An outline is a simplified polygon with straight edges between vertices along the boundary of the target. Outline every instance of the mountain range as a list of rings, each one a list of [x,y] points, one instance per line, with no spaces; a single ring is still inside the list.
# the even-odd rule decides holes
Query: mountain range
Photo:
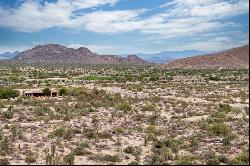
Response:
[[[72,48],[68,48],[57,44],[49,44],[45,45],[40,45],[28,50],[22,52],[13,58],[14,61],[33,63],[65,63],[69,64],[73,63],[80,64],[145,64],[148,63],[135,55],[129,55],[126,57],[120,57],[116,55],[99,55],[90,51],[88,48],[83,47],[76,49]]]
[[[187,57],[191,57],[191,56],[207,54],[209,52],[194,50],[186,50],[182,51],[165,51],[157,53],[151,54],[147,54],[141,53],[137,54],[138,57],[145,61],[152,63],[168,63],[175,60]],[[0,59],[10,59],[18,55],[20,52],[17,51],[17,52],[12,53],[8,52],[1,54],[0,55]],[[118,56],[123,57],[125,57],[124,58],[129,54],[123,54]]]
[[[179,68],[177,69],[218,69],[222,68],[233,69],[245,68],[249,68],[249,45],[245,45],[245,46],[240,47],[212,54],[203,55],[185,58],[174,61],[164,65],[160,66],[167,69]]]
[[[0,59],[10,59],[18,55],[20,53],[17,51],[15,52],[7,52],[0,54]]]
[[[188,57],[199,55],[207,54],[208,52],[196,50],[185,50],[183,51],[165,51],[157,53],[151,54],[138,54],[138,56],[144,60],[145,60],[152,63],[168,63],[175,60],[183,58]]]
[[[72,64],[70,63],[85,64],[147,64],[148,62],[153,63],[159,63],[164,64],[158,66],[168,69],[172,68],[191,69],[201,69],[205,68],[208,69],[231,68],[233,69],[238,68],[249,68],[249,45],[244,46],[224,51],[209,53],[202,51],[191,50],[181,51],[166,51],[154,54],[139,54],[139,56],[133,55],[129,55],[127,56],[123,55],[119,56],[115,55],[100,55],[96,53],[91,52],[88,48],[82,47],[77,49],[69,48],[56,44],[49,44],[45,45],[40,45],[22,52],[16,52],[12,53],[8,52],[0,55],[0,59],[11,59],[12,61],[30,63],[65,63]]]

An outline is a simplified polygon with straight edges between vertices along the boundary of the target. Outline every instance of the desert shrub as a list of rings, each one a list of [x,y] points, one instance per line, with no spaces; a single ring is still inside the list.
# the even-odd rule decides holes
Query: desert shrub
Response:
[[[90,148],[90,146],[88,142],[80,142],[79,145],[80,147],[85,148]]]
[[[212,117],[216,120],[220,122],[221,121],[225,119],[227,114],[228,114],[228,113],[233,111],[233,109],[230,105],[226,104],[220,104],[219,106],[219,110],[211,115],[211,117]]]
[[[88,151],[87,148],[89,148],[89,144],[86,142],[81,142],[81,144],[80,142],[74,150],[73,149],[73,154],[77,156],[84,156],[92,153]]]
[[[111,139],[112,137],[112,135],[110,133],[106,132],[100,132],[99,134],[98,132],[98,137],[101,139]]]
[[[244,107],[244,110],[247,115],[249,115],[249,107]]]
[[[155,125],[157,120],[160,116],[160,112],[155,110],[152,115],[151,114],[148,118],[148,122],[149,121],[151,125]]]
[[[217,157],[213,157],[215,158],[212,158],[206,161],[206,164],[209,165],[219,165],[220,163],[219,159]]]
[[[45,88],[44,90],[43,88],[43,95],[48,96],[52,95],[51,94],[51,90],[49,88]]]
[[[149,104],[145,105],[144,105],[141,110],[142,111],[144,112],[149,111],[155,111],[155,107],[153,105]]]
[[[118,155],[112,155],[106,154],[104,155],[100,154],[96,154],[98,155],[91,156],[87,159],[91,160],[98,161],[104,162],[102,161],[111,162],[121,162],[122,160],[120,156]]]
[[[86,128],[88,129],[84,129],[83,133],[85,137],[89,139],[93,139],[96,138],[96,133],[94,129],[90,129]]]
[[[6,158],[0,158],[0,165],[10,165],[10,163],[8,159]]]
[[[190,146],[192,152],[193,152],[198,149],[199,145],[199,143],[196,137],[193,136],[191,139]]]
[[[223,124],[219,123],[214,123],[210,125],[207,130],[208,130],[209,135],[216,136],[227,136],[232,135],[232,129],[226,125],[222,123]]]
[[[52,137],[60,137],[67,140],[71,140],[75,134],[75,130],[70,127],[66,127],[68,126],[60,125],[62,126],[58,126],[52,133],[51,132],[49,136]]]
[[[75,158],[74,154],[71,153],[65,156],[64,157],[63,159],[66,164],[70,165],[74,165],[74,162]]]
[[[125,131],[126,130],[122,127],[116,127],[118,128],[114,128],[114,132],[119,135],[120,134],[124,133]]]
[[[126,147],[123,151],[126,153],[131,154],[133,154],[135,152],[135,148],[131,146]]]
[[[12,139],[14,140],[23,138],[22,137],[22,130],[20,125],[18,124],[13,124],[15,125],[11,125],[10,128],[12,135]]]
[[[25,162],[29,164],[37,162],[36,161],[36,156],[33,152],[29,151],[26,153]]]
[[[236,160],[240,162],[240,164],[247,165],[249,165],[249,150],[244,150],[241,154],[236,157]]]
[[[195,157],[193,156],[185,155],[187,156],[183,156],[179,157],[180,158],[176,161],[176,165],[191,165],[195,164],[193,163],[195,159]]]
[[[59,90],[59,94],[60,96],[64,96],[68,94],[68,90],[64,88],[63,88]]]
[[[118,110],[126,111],[127,112],[132,110],[132,108],[130,104],[126,103],[121,103],[117,105],[116,108]]]
[[[165,138],[167,139],[157,141],[154,143],[154,147],[160,149],[164,148],[165,147],[170,148],[173,152],[177,152],[178,150],[179,144],[180,146],[180,141],[174,138],[170,138],[172,137],[168,138]]]
[[[229,159],[224,155],[219,155],[218,158],[219,162],[222,163],[228,163],[229,161]]]
[[[93,110],[90,108],[84,108],[79,111],[79,115],[84,116],[85,116],[90,112]]]
[[[138,165],[140,164],[136,161],[131,161],[133,162],[128,163],[128,165]]]
[[[43,108],[39,108],[35,110],[36,117],[37,116],[45,116],[47,112],[48,113],[50,111],[49,108],[45,107],[41,107]]]
[[[87,96],[89,94],[87,89],[85,88],[81,88],[83,87],[79,88],[75,88],[69,89],[69,92],[68,90],[69,95],[79,97],[83,96]]]
[[[210,75],[208,78],[208,80],[215,81],[219,81],[220,80],[220,76],[216,75]]]
[[[142,149],[139,147],[135,147],[134,150],[133,155],[135,156],[135,160],[138,162],[139,162],[141,158],[140,157],[142,153]]]
[[[0,99],[5,99],[14,98],[19,96],[19,92],[15,90],[7,88],[3,88],[5,89],[0,89]]]
[[[155,153],[150,156],[148,156],[149,160],[149,163],[147,164],[152,165],[164,165],[164,161],[165,162],[163,158],[161,158],[159,154]]]
[[[2,113],[3,117],[8,119],[12,119],[14,115],[14,111],[12,110],[12,106],[10,106],[7,111],[6,111]]]
[[[74,148],[72,153],[77,156],[83,156],[91,154],[91,152],[90,152],[86,149],[82,147],[78,147],[80,146],[76,147],[75,150]]]
[[[9,142],[7,138],[8,137],[4,137],[4,135],[2,139],[0,139],[0,156],[4,156],[9,153]]]
[[[208,150],[208,151],[203,152],[203,157],[206,162],[207,165],[219,165],[220,163],[220,162],[217,156],[216,155],[212,150]]]

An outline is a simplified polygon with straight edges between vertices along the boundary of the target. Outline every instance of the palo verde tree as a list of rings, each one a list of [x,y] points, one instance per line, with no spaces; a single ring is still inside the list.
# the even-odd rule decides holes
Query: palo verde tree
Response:
[[[50,96],[51,94],[51,90],[49,88],[45,88],[44,90],[43,88],[43,94],[46,96]]]

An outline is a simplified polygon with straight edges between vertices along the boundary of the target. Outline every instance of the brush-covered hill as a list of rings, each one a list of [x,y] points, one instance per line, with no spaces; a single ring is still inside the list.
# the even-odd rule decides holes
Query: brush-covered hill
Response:
[[[177,60],[167,64],[161,65],[161,67],[166,68],[172,69],[176,68],[181,69],[223,69],[221,68],[230,69],[234,69],[249,68],[249,45],[246,45],[241,47],[235,48],[225,51],[213,54],[198,56],[190,57]]]

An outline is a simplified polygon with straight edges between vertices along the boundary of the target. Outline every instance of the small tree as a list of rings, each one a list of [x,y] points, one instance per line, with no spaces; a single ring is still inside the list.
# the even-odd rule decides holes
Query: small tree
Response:
[[[36,157],[37,157],[33,152],[29,151],[26,153],[25,163],[26,162],[28,164],[35,163],[36,161]]]
[[[124,132],[124,128],[120,127],[116,128],[114,130],[116,134],[118,139],[117,140],[117,145],[121,146],[119,145],[121,145],[121,141],[120,138],[121,136]]]
[[[69,165],[74,165],[74,162],[75,158],[74,154],[71,153],[67,155],[62,159]]]
[[[43,94],[46,96],[50,96],[51,94],[51,90],[49,88],[45,88],[43,91]]]
[[[192,136],[190,144],[191,152],[193,152],[198,149],[199,144],[197,138],[194,136]]]
[[[99,129],[98,131],[99,127],[99,121],[97,116],[94,116],[92,120],[93,126],[94,124],[95,132],[95,141],[98,142],[99,140],[99,136],[98,138],[99,134]]]
[[[15,142],[16,139],[21,139],[22,135],[22,133],[21,126],[18,124],[19,125],[15,124],[11,126],[10,125],[10,129],[12,134],[12,138]]]
[[[60,88],[59,95],[62,96],[63,96],[67,94],[67,89],[63,88],[61,90]]]
[[[228,148],[231,144],[231,142],[232,138],[229,136],[225,136],[222,141],[223,143],[224,148],[225,152],[225,154]]]

